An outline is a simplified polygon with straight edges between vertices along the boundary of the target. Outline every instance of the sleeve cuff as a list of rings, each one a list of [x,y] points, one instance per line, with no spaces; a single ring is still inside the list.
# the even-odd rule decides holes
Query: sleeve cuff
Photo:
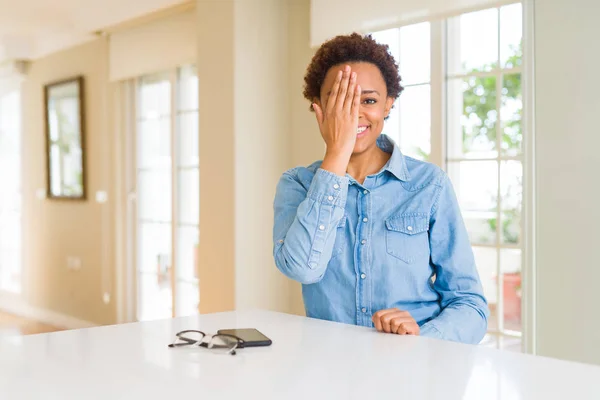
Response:
[[[320,168],[319,168],[314,177],[308,192],[308,197],[318,202],[337,206],[344,209],[346,202],[348,189],[349,179],[346,177],[339,176],[333,173]]]
[[[441,333],[432,323],[429,322],[420,327],[420,335],[424,337],[426,337],[438,339],[444,339],[442,334]]]

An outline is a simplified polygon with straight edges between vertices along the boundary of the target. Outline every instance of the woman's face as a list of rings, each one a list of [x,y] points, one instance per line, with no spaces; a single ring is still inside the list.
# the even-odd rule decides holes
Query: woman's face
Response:
[[[357,135],[356,143],[354,149],[353,154],[359,154],[376,147],[376,140],[383,130],[384,122],[384,118],[387,117],[395,100],[387,96],[387,90],[385,82],[379,69],[376,65],[366,62],[358,62],[339,65],[330,68],[326,75],[323,85],[321,86],[320,105],[324,108],[327,103],[328,97],[335,80],[337,72],[343,69],[344,65],[349,65],[352,72],[357,72],[357,84],[362,88],[361,103],[359,112],[358,131],[365,130]]]

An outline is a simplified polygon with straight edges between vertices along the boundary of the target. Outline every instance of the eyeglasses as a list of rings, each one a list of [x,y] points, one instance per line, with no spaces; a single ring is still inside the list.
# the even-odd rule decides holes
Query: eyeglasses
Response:
[[[224,334],[208,335],[201,331],[195,330],[185,330],[177,333],[174,342],[167,347],[172,348],[186,346],[194,346],[207,348],[233,355],[237,354],[235,349],[243,347],[243,340],[233,335]],[[207,337],[211,338],[207,341],[203,341]]]

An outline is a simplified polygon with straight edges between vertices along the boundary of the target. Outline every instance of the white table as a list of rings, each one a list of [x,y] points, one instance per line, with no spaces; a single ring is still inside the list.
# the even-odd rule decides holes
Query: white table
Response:
[[[204,315],[140,323],[127,324],[20,337],[0,338],[0,399],[110,399],[176,400],[195,399],[376,399],[471,399],[484,400],[507,399],[600,399],[600,367],[514,353],[424,338],[379,333],[371,329],[264,311],[254,311]],[[274,340],[271,347],[242,349],[234,356],[213,353],[204,349],[171,349],[167,347],[178,330],[200,329],[207,333],[234,327],[255,327]]]

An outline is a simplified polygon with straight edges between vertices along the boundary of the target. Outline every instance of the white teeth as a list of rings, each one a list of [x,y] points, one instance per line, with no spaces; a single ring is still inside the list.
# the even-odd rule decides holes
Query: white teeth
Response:
[[[358,127],[357,132],[357,134],[359,134],[365,131],[368,128],[365,126],[361,126],[363,127]]]

